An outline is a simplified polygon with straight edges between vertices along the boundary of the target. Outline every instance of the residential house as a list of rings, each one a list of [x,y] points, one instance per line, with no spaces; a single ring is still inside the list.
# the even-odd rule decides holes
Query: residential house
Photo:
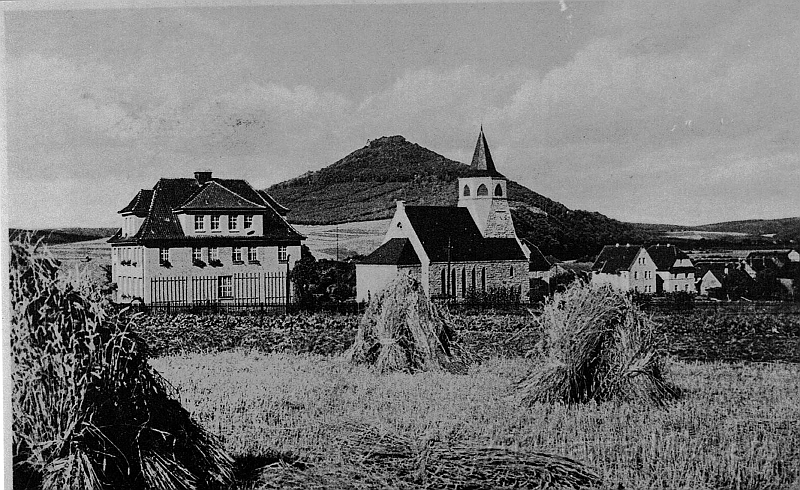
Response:
[[[245,180],[213,178],[211,172],[195,172],[195,178],[161,178],[152,189],[142,189],[119,213],[123,219],[123,226],[109,241],[112,248],[112,279],[117,285],[117,301],[123,303],[139,300],[147,304],[246,303],[285,303],[292,296],[287,274],[299,258],[303,237],[285,221],[287,209],[275,202],[267,193],[253,189]]]
[[[507,200],[507,180],[497,171],[481,127],[468,177],[459,178],[457,190],[459,197],[457,206],[411,206],[399,201],[381,246],[356,265],[357,301],[369,300],[399,273],[407,273],[419,278],[428,296],[464,300],[471,295],[503,291],[512,292],[522,298],[528,298],[529,280],[529,264],[522,244],[516,234]]]
[[[800,253],[792,249],[784,249],[780,250],[759,250],[750,252],[744,260],[757,272],[764,270],[776,270],[781,268],[788,264],[800,262]]]
[[[724,271],[717,269],[707,269],[702,276],[697,284],[697,290],[701,296],[709,296],[722,297],[725,289],[725,275]]]
[[[607,285],[615,289],[625,291],[632,291],[642,293],[654,293],[656,288],[656,276],[657,266],[644,247],[628,245],[623,246],[617,245],[604,247],[592,266],[591,284],[600,286]]]
[[[655,263],[657,268],[656,277],[656,293],[671,292],[678,292],[695,293],[695,267],[688,255],[674,245],[666,244],[665,245],[657,244],[647,248],[648,253]]]

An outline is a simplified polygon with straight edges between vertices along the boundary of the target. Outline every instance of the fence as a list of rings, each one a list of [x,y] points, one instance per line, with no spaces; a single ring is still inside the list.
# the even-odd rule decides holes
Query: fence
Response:
[[[240,308],[247,307],[285,307],[293,302],[292,292],[286,273],[278,272],[270,272],[264,273],[252,272],[218,276],[193,276],[159,277],[150,279],[150,296],[146,306],[150,308],[225,307]]]

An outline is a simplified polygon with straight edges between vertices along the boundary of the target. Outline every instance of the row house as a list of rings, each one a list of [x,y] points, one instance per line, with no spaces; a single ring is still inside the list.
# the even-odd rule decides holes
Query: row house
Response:
[[[292,290],[287,277],[298,259],[303,238],[284,218],[288,210],[276,202],[266,192],[255,190],[246,180],[213,178],[211,172],[196,172],[194,178],[160,179],[152,189],[143,189],[119,212],[123,221],[122,227],[109,241],[112,248],[112,279],[117,285],[117,302],[127,303],[137,300],[149,304],[172,303],[283,303],[290,300]]]

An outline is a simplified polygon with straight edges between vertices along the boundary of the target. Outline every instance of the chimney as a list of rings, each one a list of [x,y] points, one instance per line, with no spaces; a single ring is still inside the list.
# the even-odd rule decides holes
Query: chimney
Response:
[[[618,248],[620,245],[619,243],[616,243],[615,246],[616,247]]]
[[[194,176],[198,183],[202,185],[211,180],[212,176],[212,172],[210,171],[195,171]]]
[[[396,200],[396,206],[398,210],[403,209],[404,209],[405,203],[405,201],[403,200]]]

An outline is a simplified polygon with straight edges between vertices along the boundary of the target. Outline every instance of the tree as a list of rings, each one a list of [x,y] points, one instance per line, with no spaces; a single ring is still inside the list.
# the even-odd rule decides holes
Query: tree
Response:
[[[317,268],[317,260],[306,245],[302,245],[301,250],[301,259],[297,261],[290,274],[290,277],[295,286],[297,296],[299,304],[308,304],[314,301],[313,293],[316,286],[319,282],[319,274]]]

